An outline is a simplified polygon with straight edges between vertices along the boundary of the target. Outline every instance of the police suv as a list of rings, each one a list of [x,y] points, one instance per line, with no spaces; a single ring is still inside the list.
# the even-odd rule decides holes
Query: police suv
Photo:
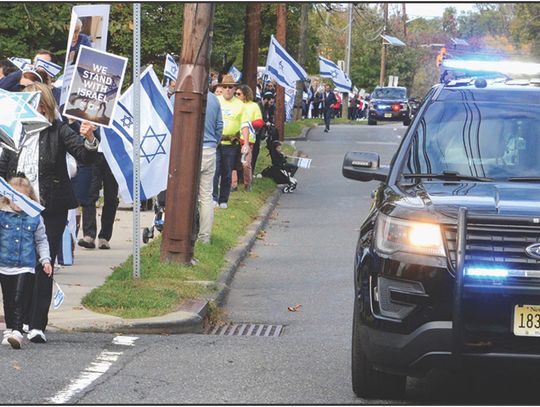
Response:
[[[484,368],[488,366],[540,367],[540,86],[532,80],[470,78],[434,86],[427,95],[389,166],[381,166],[378,154],[369,152],[348,152],[344,159],[342,170],[345,177],[362,181],[381,181],[374,194],[373,205],[361,229],[356,251],[354,271],[355,294],[352,341],[352,381],[354,393],[362,397],[400,397],[404,393],[406,376],[421,376],[434,367],[462,368],[470,366]]]

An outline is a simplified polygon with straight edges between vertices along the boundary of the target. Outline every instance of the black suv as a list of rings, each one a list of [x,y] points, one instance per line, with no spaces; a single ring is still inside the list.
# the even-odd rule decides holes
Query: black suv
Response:
[[[411,119],[411,111],[407,97],[407,89],[404,87],[376,87],[371,95],[368,110],[368,125],[376,125],[378,121],[402,121],[404,125],[409,126]]]
[[[374,192],[373,204],[361,229],[356,251],[354,271],[354,287],[355,293],[352,340],[352,381],[354,393],[362,397],[400,397],[404,393],[406,376],[421,376],[434,367],[463,368],[497,366],[538,369],[540,365],[540,88],[527,81],[489,81],[485,78],[437,85],[430,90],[388,167],[381,167],[378,153],[348,152],[341,167],[345,177],[363,181],[377,180],[381,183]]]

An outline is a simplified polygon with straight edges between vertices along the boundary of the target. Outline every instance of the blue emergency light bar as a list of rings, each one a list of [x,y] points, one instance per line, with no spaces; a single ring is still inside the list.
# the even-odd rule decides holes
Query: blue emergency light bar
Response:
[[[467,71],[476,72],[489,72],[522,75],[536,75],[540,74],[540,64],[534,63],[511,61],[498,61],[476,60],[468,60],[446,59],[442,63],[442,67],[447,70]]]

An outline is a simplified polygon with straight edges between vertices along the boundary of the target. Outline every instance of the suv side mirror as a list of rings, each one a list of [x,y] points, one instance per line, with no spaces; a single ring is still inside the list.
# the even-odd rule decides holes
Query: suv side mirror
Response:
[[[342,173],[344,177],[365,182],[375,180],[383,182],[387,179],[389,171],[388,167],[380,168],[380,157],[377,153],[369,152],[348,152],[344,158],[342,168]]]

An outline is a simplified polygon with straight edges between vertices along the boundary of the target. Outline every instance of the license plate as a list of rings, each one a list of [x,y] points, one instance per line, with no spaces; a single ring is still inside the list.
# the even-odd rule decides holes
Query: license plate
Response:
[[[384,116],[386,118],[391,118],[392,117],[392,113],[385,113]]]
[[[540,337],[540,305],[516,305],[514,309],[514,316],[513,331],[516,336],[525,336]]]

